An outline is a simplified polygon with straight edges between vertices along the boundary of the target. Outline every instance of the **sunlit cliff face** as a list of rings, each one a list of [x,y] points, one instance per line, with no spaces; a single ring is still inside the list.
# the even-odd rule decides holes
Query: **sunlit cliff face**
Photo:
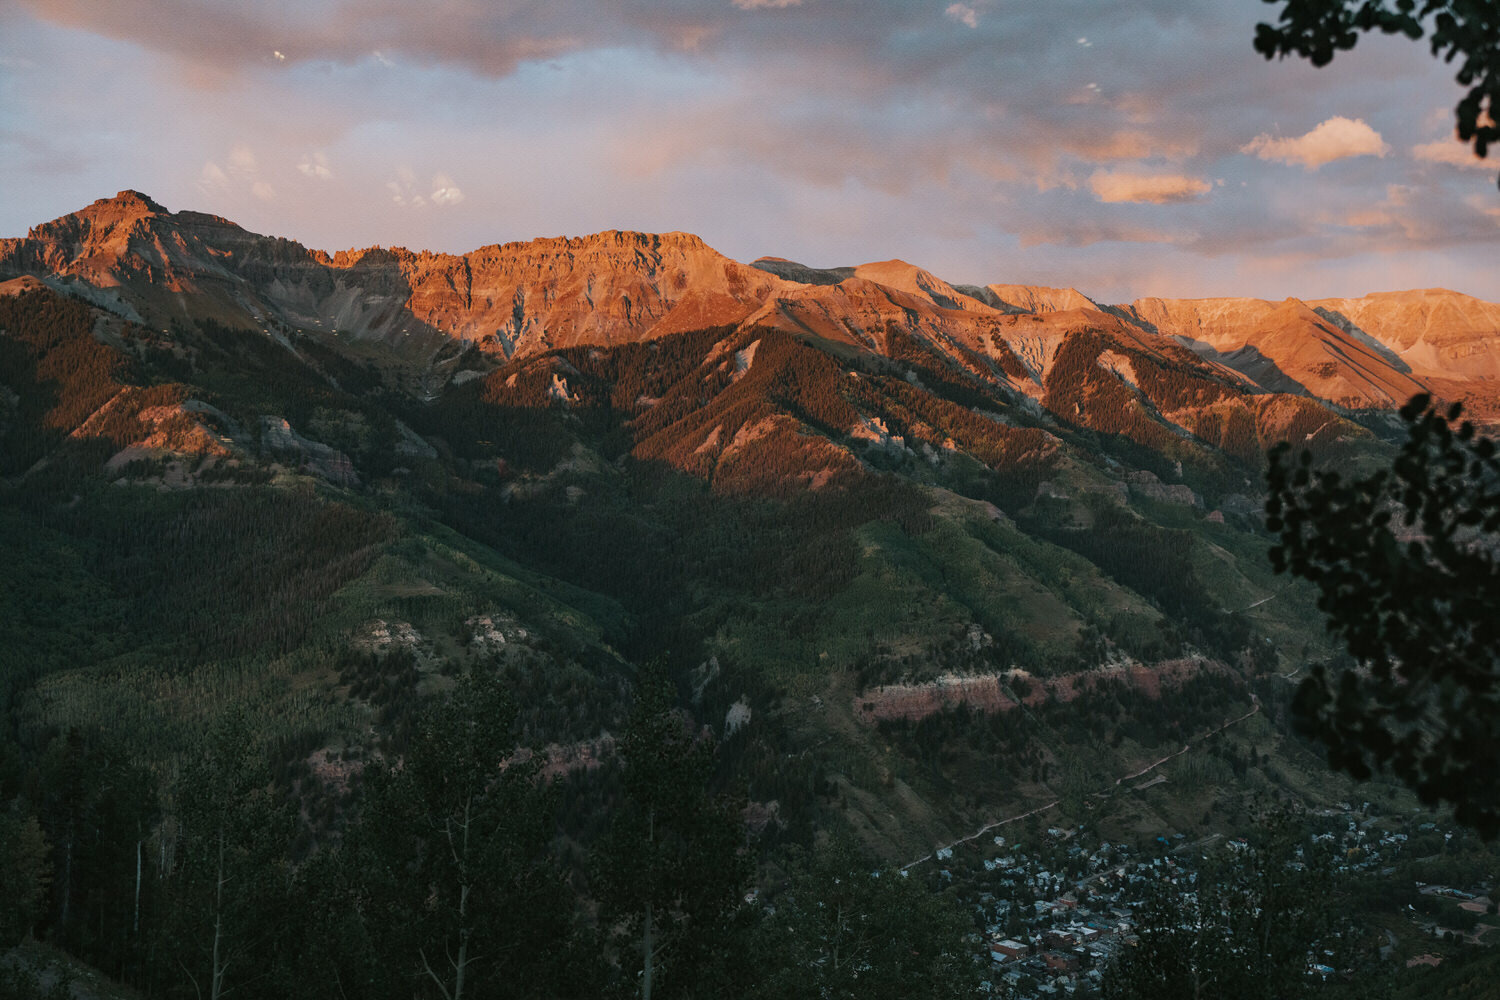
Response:
[[[825,0],[648,0],[514,7],[459,0],[434,13],[367,0],[233,9],[201,0],[163,9],[142,0],[100,6],[69,0],[28,0],[0,15],[0,83],[7,95],[9,141],[0,162],[10,196],[0,208],[0,232],[11,233],[127,185],[324,248],[394,244],[456,251],[539,235],[620,230],[696,232],[741,261],[772,252],[822,266],[900,256],[958,280],[1084,287],[1110,300],[1160,295],[1357,296],[1376,288],[1443,286],[1500,299],[1500,280],[1485,263],[1500,243],[1500,205],[1492,174],[1452,138],[1452,70],[1403,40],[1369,39],[1322,71],[1297,63],[1268,64],[1251,50],[1255,22],[1272,9],[1240,0],[1161,0],[1130,18],[1106,18],[1083,0],[1036,5],[871,0],[855,9]]]
[[[1153,384],[1164,357],[1169,370],[1205,366],[1211,381],[1227,379],[1241,391],[1309,396],[1354,408],[1393,408],[1420,391],[1463,401],[1486,421],[1500,414],[1492,386],[1500,381],[1500,305],[1445,289],[1382,292],[1358,298],[1296,299],[1144,297],[1116,305],[1078,290],[1011,283],[957,284],[899,259],[822,270],[775,256],[741,264],[689,233],[617,232],[489,245],[463,255],[381,247],[326,253],[286,239],[258,235],[227,219],[194,211],[173,212],[139,192],[128,190],[31,229],[27,238],[0,239],[0,271],[55,281],[153,328],[198,319],[253,329],[297,328],[350,341],[379,341],[420,366],[473,348],[500,361],[580,345],[615,347],[693,331],[734,331],[748,342],[765,330],[901,359],[917,349],[1040,401],[1067,407],[1070,400],[1052,398],[1053,369],[1079,335],[1089,340],[1089,370],[1108,371],[1104,386]],[[1184,396],[1161,379],[1172,397],[1163,412],[1211,404],[1213,399]],[[757,355],[753,344],[736,355],[737,379]],[[1077,344],[1065,367],[1081,364]],[[1258,410],[1257,421],[1282,419]]]

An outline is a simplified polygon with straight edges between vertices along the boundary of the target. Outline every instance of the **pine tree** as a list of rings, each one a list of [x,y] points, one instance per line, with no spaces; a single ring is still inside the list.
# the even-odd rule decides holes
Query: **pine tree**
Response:
[[[623,797],[614,814],[610,831],[593,852],[591,868],[601,900],[601,924],[614,930],[621,969],[643,1000],[655,997],[700,996],[712,992],[716,971],[734,959],[730,952],[741,946],[730,933],[749,874],[743,828],[730,801],[709,791],[715,748],[711,738],[697,736],[675,707],[674,689],[663,671],[654,667],[642,671],[629,721],[618,747],[624,762]]]
[[[516,748],[514,706],[495,675],[468,674],[442,703],[427,711],[403,759],[370,771],[370,800],[355,839],[363,870],[362,903],[375,953],[396,966],[387,988],[392,996],[438,996],[444,999],[538,995],[573,977],[572,897],[548,850],[555,828],[553,796],[539,778],[540,757]]]
[[[978,988],[980,969],[973,958],[978,948],[968,940],[974,929],[957,902],[932,891],[922,879],[888,866],[878,868],[848,842],[834,839],[794,866],[789,885],[771,901],[775,913],[766,917],[759,938],[767,974],[760,984],[761,996],[829,1000],[903,1000],[907,998],[949,998],[970,995]]]
[[[274,959],[289,897],[290,865],[287,853],[293,827],[291,813],[270,788],[269,768],[245,717],[237,713],[218,723],[206,737],[197,755],[183,764],[176,787],[175,863],[167,884],[169,914],[166,943],[177,971],[186,976],[196,997],[216,1000],[241,986],[257,985],[252,992],[270,996],[276,987],[266,979],[282,968]]]

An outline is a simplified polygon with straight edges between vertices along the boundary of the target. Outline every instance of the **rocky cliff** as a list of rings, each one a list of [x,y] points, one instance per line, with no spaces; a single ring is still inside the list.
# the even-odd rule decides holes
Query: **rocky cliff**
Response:
[[[172,213],[142,193],[126,191],[31,230],[25,238],[0,240],[0,280],[26,274],[152,325],[206,318],[233,326],[318,332],[329,338],[382,341],[412,360],[432,359],[456,341],[503,359],[583,344],[610,346],[706,327],[770,327],[895,357],[918,350],[1039,400],[1059,349],[1071,332],[1091,330],[1250,392],[1311,396],[1347,408],[1391,408],[1421,390],[1464,401],[1481,413],[1500,413],[1500,305],[1437,289],[1303,302],[1231,298],[1192,300],[1144,298],[1125,306],[1102,306],[1076,290],[1005,284],[956,286],[901,260],[821,270],[774,257],[740,265],[689,234],[617,232],[487,246],[460,256],[377,247],[326,254],[289,240],[253,234],[223,218],[190,211]],[[1106,359],[1098,365],[1137,389],[1126,369]],[[1172,352],[1189,347],[1196,361]]]

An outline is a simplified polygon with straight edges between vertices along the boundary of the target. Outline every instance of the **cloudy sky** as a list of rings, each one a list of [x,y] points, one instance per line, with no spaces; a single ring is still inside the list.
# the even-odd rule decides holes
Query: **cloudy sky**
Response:
[[[488,243],[616,229],[693,231],[736,260],[774,254],[823,267],[902,257],[953,281],[1071,285],[1111,302],[1147,295],[1353,296],[1380,289],[1444,286],[1500,301],[1500,159],[1477,164],[1453,137],[1453,71],[1412,42],[1371,37],[1321,71],[1300,62],[1267,63],[1251,49],[1255,23],[1278,9],[1255,0],[1151,0],[1127,5],[1081,0],[488,0],[2,0],[0,21],[0,236],[10,236],[130,186],[173,208],[212,211],[252,229],[329,250],[377,244],[462,252]]]

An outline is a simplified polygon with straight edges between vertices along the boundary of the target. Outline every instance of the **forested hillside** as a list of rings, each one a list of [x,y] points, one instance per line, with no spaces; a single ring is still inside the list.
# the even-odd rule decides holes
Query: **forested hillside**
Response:
[[[911,953],[866,956],[888,996],[950,996],[976,977],[977,928],[939,869],[891,870],[999,820],[1037,810],[1058,827],[1087,823],[1120,839],[1248,825],[1269,800],[1310,807],[1351,793],[1287,727],[1288,677],[1333,654],[1307,593],[1270,572],[1260,511],[1265,448],[1289,438],[1354,468],[1388,455],[1386,416],[1260,388],[1174,342],[1154,346],[1104,311],[1046,318],[1046,358],[999,323],[979,346],[943,345],[921,321],[886,321],[869,343],[756,319],[499,356],[475,342],[442,345],[419,367],[407,350],[303,327],[113,311],[22,281],[0,296],[0,683],[4,944],[33,935],[149,996],[601,996],[653,978],[661,995],[701,996],[788,964],[819,968],[820,984],[778,982],[767,996],[850,988],[835,956],[845,928],[805,901],[855,877],[849,904]],[[1127,783],[1232,725],[1213,747],[1214,782]]]

